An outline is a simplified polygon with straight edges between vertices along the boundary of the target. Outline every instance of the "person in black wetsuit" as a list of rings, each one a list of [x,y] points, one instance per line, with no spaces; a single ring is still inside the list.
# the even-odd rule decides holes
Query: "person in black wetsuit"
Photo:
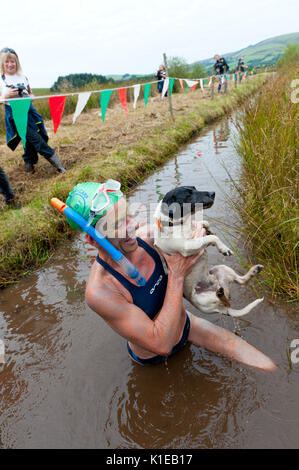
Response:
[[[143,365],[161,363],[174,354],[188,342],[235,359],[242,363],[266,370],[274,370],[276,367],[272,360],[239,337],[228,331],[186,311],[183,302],[183,290],[184,278],[202,254],[187,257],[177,254],[169,256],[159,250],[167,263],[168,275],[166,275],[158,252],[146,226],[136,231],[136,220],[128,215],[126,201],[122,194],[103,210],[96,218],[88,208],[91,204],[88,195],[87,183],[82,183],[75,198],[74,189],[65,203],[86,218],[101,233],[134,265],[147,283],[141,287],[122,272],[119,266],[112,258],[89,234],[85,235],[87,242],[97,248],[98,256],[92,267],[86,288],[85,299],[90,308],[103,318],[110,327],[127,340],[127,347],[130,357],[136,362]],[[112,197],[107,190],[106,197]]]
[[[221,91],[221,87],[224,82],[224,76],[227,72],[229,69],[229,67],[224,57],[220,57],[217,53],[214,57],[215,61],[215,63],[213,67],[213,73],[218,76],[219,76],[218,91],[219,92]]]

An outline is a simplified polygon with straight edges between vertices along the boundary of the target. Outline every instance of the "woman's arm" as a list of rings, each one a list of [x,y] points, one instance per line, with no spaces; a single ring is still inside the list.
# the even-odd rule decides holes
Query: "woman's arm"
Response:
[[[184,278],[198,259],[199,255],[184,257],[179,254],[168,256],[163,253],[167,261],[169,274],[165,298],[162,308],[154,320],[152,320],[138,307],[126,300],[120,291],[98,279],[96,271],[92,271],[87,287],[85,296],[88,306],[101,316],[113,330],[128,340],[141,347],[156,354],[165,356],[169,355],[173,347],[178,342],[182,324],[186,320],[182,318],[182,303]]]

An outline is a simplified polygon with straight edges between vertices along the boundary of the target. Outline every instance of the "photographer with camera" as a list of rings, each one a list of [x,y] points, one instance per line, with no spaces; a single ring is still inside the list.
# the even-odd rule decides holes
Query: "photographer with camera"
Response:
[[[14,151],[21,140],[18,134],[13,117],[11,108],[7,100],[23,97],[33,97],[33,95],[27,78],[21,72],[21,66],[17,54],[13,49],[3,48],[1,52],[0,100],[5,104],[5,119],[7,144],[9,148]],[[26,139],[26,146],[24,149],[23,159],[25,163],[25,171],[28,173],[34,173],[34,165],[38,162],[38,152],[53,166],[61,173],[66,172],[54,150],[47,144],[48,136],[42,118],[31,103],[28,114],[28,119]]]

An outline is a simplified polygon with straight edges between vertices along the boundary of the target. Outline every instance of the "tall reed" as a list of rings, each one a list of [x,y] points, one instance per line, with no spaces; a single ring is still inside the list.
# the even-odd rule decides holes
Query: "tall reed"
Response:
[[[267,288],[275,295],[286,297],[290,301],[298,300],[298,220],[298,161],[299,113],[298,104],[291,102],[291,83],[299,74],[298,60],[282,68],[269,80],[256,98],[247,104],[245,111],[238,124],[239,134],[238,149],[243,158],[243,173],[240,186],[238,187],[240,198],[237,205],[244,221],[244,225],[247,236],[248,245],[260,262],[265,265],[264,280]]]

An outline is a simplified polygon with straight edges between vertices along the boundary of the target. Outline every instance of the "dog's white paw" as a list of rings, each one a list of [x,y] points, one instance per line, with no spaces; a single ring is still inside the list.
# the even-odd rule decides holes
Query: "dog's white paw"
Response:
[[[261,271],[264,267],[263,265],[259,264],[255,266],[254,265],[254,269],[253,274],[255,275],[261,272]]]
[[[222,248],[221,246],[220,252],[225,256],[232,256],[234,254],[232,250],[225,246],[223,246]]]

